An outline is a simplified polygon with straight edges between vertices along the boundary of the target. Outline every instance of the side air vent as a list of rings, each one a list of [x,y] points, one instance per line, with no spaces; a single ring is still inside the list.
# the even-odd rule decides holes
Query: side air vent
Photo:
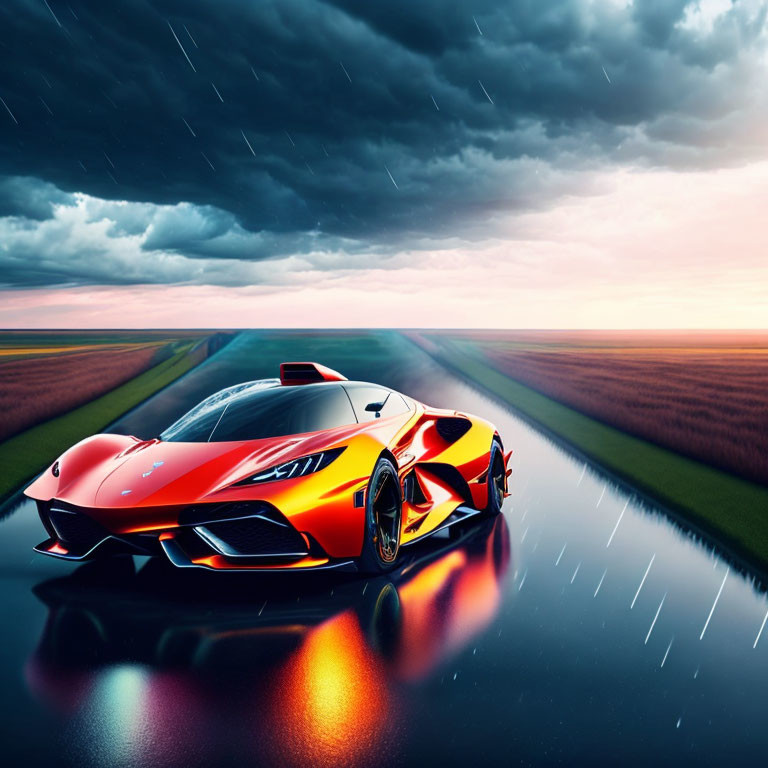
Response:
[[[436,428],[439,435],[447,442],[452,443],[456,441],[468,432],[471,427],[470,420],[462,417],[446,417],[436,420]]]
[[[403,481],[403,496],[405,501],[412,504],[421,504],[426,503],[427,499],[422,489],[414,470],[411,470],[405,477]]]

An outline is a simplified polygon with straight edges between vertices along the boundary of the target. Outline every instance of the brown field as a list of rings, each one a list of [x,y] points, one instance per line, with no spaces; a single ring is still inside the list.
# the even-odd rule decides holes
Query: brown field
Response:
[[[677,452],[768,485],[768,336],[764,333],[641,333],[467,332],[458,335],[478,345],[492,366],[514,379],[603,422]]]
[[[0,442],[33,426],[85,404],[117,387],[170,357],[180,342],[187,343],[207,335],[203,332],[126,332],[47,331],[43,332],[0,332]]]
[[[153,344],[102,348],[98,346],[89,350],[27,357],[0,363],[0,441],[39,423],[83,404],[131,379],[162,360],[170,351],[169,346]]]

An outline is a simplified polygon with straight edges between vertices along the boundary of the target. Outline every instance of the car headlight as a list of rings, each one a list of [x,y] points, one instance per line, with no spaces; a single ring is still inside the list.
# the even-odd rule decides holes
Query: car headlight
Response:
[[[323,469],[336,459],[346,448],[340,447],[309,455],[281,464],[259,472],[233,484],[235,486],[242,486],[291,479],[308,475]]]

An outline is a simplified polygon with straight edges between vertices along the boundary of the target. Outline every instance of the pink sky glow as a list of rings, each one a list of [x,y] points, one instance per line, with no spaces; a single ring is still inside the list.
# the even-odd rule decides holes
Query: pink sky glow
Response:
[[[285,268],[286,260],[273,262],[276,276],[271,282],[242,287],[203,285],[152,285],[69,287],[0,291],[0,326],[5,328],[256,327],[468,327],[531,328],[768,328],[768,231],[764,207],[768,196],[768,161],[737,168],[698,173],[688,172],[619,170],[596,175],[591,195],[564,199],[546,211],[496,217],[487,228],[493,236],[475,243],[442,243],[433,250],[412,251],[381,261],[387,268],[333,269],[315,259],[298,270]]]

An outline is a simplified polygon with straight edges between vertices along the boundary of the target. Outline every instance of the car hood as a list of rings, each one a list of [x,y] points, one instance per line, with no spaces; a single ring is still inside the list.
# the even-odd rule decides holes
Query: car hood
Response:
[[[182,504],[205,498],[236,482],[247,474],[303,454],[301,446],[309,441],[305,438],[288,438],[277,440],[240,442],[236,443],[178,443],[157,441],[138,448],[122,459],[99,483],[94,493],[92,505],[98,507],[134,507],[138,505],[160,506]]]
[[[203,443],[181,443],[156,440],[131,442],[120,451],[109,450],[108,455],[81,463],[78,459],[76,447],[61,460],[61,481],[57,482],[47,473],[26,490],[32,498],[47,500],[54,497],[81,507],[118,508],[183,505],[205,500],[214,501],[217,494],[250,474],[298,457],[324,450],[351,436],[343,429],[332,434],[328,432],[241,442]],[[69,464],[78,465],[75,471],[69,471]],[[111,435],[98,436],[113,439]]]

